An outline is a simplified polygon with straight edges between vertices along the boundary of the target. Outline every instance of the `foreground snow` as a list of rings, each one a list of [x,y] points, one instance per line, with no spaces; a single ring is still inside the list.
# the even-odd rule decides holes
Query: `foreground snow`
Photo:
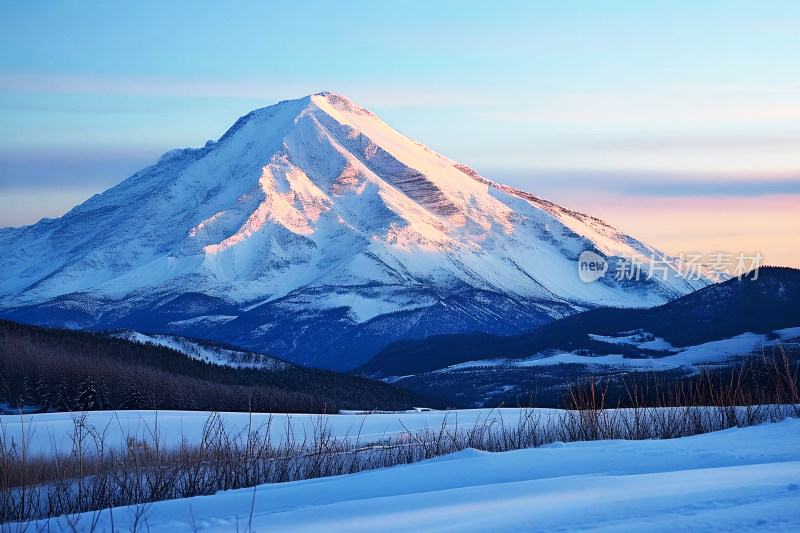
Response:
[[[148,508],[145,516],[150,531],[189,531],[193,522],[198,531],[245,531],[251,521],[251,531],[647,531],[706,530],[745,531],[800,531],[800,421],[791,419],[778,423],[663,441],[605,441],[550,445],[546,447],[493,454],[470,450],[421,463],[339,477],[262,486],[200,497],[156,503]],[[127,531],[136,512],[132,509],[113,509],[114,528]],[[100,530],[109,529],[112,513],[106,510],[99,517]],[[79,524],[88,525],[92,517],[86,515]]]

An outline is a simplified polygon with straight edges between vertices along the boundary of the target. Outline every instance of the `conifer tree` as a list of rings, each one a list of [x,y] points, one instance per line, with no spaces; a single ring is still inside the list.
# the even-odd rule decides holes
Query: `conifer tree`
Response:
[[[75,403],[78,409],[86,411],[98,409],[98,397],[97,388],[94,379],[90,376],[81,382],[78,388]]]

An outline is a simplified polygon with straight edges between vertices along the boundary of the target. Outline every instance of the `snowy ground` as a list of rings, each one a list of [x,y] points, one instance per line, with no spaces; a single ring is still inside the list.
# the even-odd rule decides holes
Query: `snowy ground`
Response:
[[[229,434],[246,434],[249,425],[255,430],[269,426],[273,444],[285,443],[289,434],[294,442],[309,440],[322,420],[331,431],[332,436],[358,438],[364,443],[416,431],[426,427],[439,428],[444,420],[449,427],[468,427],[494,420],[496,426],[517,427],[521,409],[474,409],[449,411],[412,411],[400,413],[317,415],[306,414],[224,413],[219,414]],[[106,446],[123,447],[129,436],[137,440],[152,441],[153,434],[157,434],[160,443],[168,447],[177,447],[184,439],[190,443],[200,443],[204,427],[212,413],[197,411],[94,411],[86,413],[86,425],[98,434],[103,435]],[[68,454],[73,445],[72,437],[75,433],[75,421],[82,413],[48,413],[18,416],[0,416],[0,428],[8,441],[22,442],[23,433],[30,453],[51,453],[54,449]],[[547,416],[560,411],[551,409],[537,409],[537,413]]]
[[[800,531],[800,420],[790,419],[783,422],[671,440],[651,441],[606,441],[550,445],[546,447],[494,454],[470,450],[420,463],[338,477],[262,486],[200,497],[156,503],[146,509],[146,521],[149,531],[191,531],[193,523],[198,531],[247,531],[295,531],[638,531]],[[114,528],[127,530],[136,511],[128,508],[113,509]],[[106,510],[99,514],[100,530],[109,530],[112,513]],[[84,516],[78,526],[89,524],[91,517]]]

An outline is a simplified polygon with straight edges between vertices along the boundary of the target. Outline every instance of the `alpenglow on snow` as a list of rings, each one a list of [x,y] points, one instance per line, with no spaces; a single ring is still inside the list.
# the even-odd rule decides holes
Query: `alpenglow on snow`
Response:
[[[72,209],[62,217],[19,228],[0,228],[0,317],[46,325],[97,329],[120,328],[212,339],[271,354],[294,362],[344,370],[360,365],[392,341],[435,334],[480,331],[511,335],[578,311],[602,305],[651,307],[716,281],[712,273],[693,281],[675,277],[619,281],[610,275],[588,284],[579,280],[576,259],[586,249],[607,258],[612,270],[620,253],[665,262],[674,274],[678,261],[592,217],[569,210],[522,191],[496,183],[398,133],[369,111],[337,94],[321,93],[256,110],[239,119],[219,140],[198,149],[173,150],[118,185]]]

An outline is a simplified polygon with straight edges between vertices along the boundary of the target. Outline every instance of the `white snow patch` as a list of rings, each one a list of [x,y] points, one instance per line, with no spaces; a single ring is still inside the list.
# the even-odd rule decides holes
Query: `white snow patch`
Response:
[[[210,363],[240,368],[256,368],[272,370],[287,368],[288,364],[275,358],[262,354],[240,350],[230,349],[203,342],[195,341],[184,337],[160,334],[148,335],[133,331],[114,332],[113,336],[144,344],[152,344],[170,348],[185,354],[194,359]]]
[[[551,352],[541,353],[522,359],[501,358],[470,361],[449,366],[436,372],[442,373],[450,371],[502,366],[511,367],[542,367],[563,364],[615,367],[634,370],[665,370],[707,364],[722,364],[737,356],[749,354],[762,347],[773,346],[779,341],[783,342],[800,337],[800,326],[773,331],[778,340],[764,334],[746,333],[730,338],[677,349],[663,339],[643,331],[620,336],[605,336],[590,334],[593,339],[614,344],[623,344],[656,350],[671,351],[670,355],[659,357],[629,358],[620,354],[590,355],[568,352]]]

